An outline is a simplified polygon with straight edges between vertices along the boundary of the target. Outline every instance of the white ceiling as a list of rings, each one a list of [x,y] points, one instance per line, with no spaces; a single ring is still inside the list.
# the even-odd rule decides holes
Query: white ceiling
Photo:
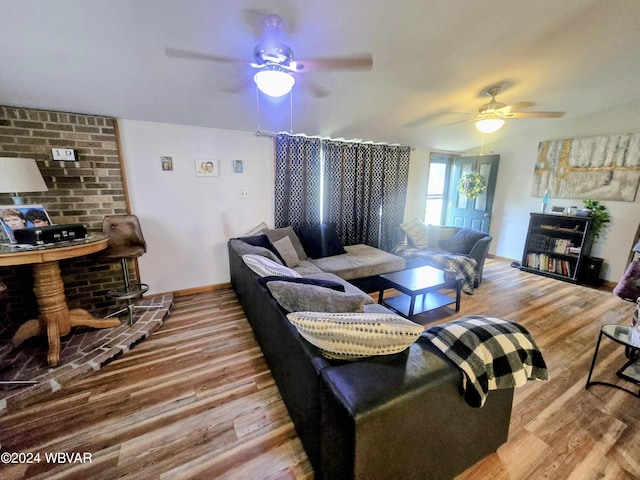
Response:
[[[530,110],[566,110],[564,119],[512,119],[499,135],[512,135],[543,122],[559,122],[584,116],[640,97],[640,0],[330,0],[318,1],[270,0],[0,0],[0,104],[143,120],[241,130],[290,130],[289,101],[270,102],[261,96],[258,111],[251,69],[230,64],[170,58],[163,51],[169,47],[251,60],[261,13],[277,13],[288,23],[287,41],[298,59],[369,52],[374,60],[371,72],[308,72],[299,76],[293,95],[293,132],[390,142],[443,150],[464,151],[481,144],[471,121],[442,126],[469,117],[490,99],[482,93],[495,83],[505,86],[497,99],[505,103],[534,102]],[[327,89],[330,93],[320,99],[308,93],[305,83]],[[228,92],[245,83],[249,86],[239,93]]]

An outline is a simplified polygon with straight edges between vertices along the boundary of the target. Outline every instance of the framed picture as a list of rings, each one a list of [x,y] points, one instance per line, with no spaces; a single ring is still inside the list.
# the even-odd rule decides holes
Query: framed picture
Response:
[[[194,165],[196,176],[219,176],[219,168],[217,159],[194,159]]]
[[[15,243],[15,238],[13,230],[31,227],[47,226],[53,224],[45,208],[41,205],[0,205],[0,224],[4,233],[11,243]]]
[[[233,172],[236,173],[243,173],[243,161],[241,160],[233,160]]]
[[[161,156],[161,160],[162,170],[165,171],[172,171],[173,169],[173,161],[171,156]]]

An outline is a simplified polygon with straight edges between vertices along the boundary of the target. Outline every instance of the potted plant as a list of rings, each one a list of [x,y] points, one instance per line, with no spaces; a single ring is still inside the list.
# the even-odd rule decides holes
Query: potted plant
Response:
[[[486,191],[487,185],[487,181],[486,177],[478,173],[472,172],[460,177],[458,184],[458,191],[468,199],[475,200],[478,196]]]
[[[591,223],[588,235],[588,241],[593,245],[599,237],[603,228],[610,222],[610,217],[606,207],[596,200],[584,200],[583,203],[586,209],[590,211]]]

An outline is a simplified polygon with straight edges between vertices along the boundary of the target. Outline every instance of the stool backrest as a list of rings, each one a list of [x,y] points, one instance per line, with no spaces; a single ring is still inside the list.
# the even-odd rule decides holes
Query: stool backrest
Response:
[[[111,215],[105,217],[103,221],[103,234],[109,237],[108,246],[103,252],[101,256],[105,258],[139,257],[146,252],[146,242],[145,242],[138,217],[134,215]]]

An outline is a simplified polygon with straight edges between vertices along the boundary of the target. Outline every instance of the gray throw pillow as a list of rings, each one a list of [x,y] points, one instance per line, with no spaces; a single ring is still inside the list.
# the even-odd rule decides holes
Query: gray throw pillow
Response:
[[[272,242],[273,245],[280,255],[284,261],[287,266],[292,268],[297,266],[300,264],[300,260],[293,244],[289,236],[285,236],[279,240]]]
[[[307,257],[306,253],[298,236],[294,230],[290,225],[286,227],[270,229],[263,230],[263,232],[269,239],[272,243],[277,241],[281,239],[286,236],[290,239],[293,245],[300,260],[305,260]]]
[[[305,311],[338,313],[343,312],[364,312],[364,299],[358,295],[349,294],[337,291],[324,287],[312,285],[308,285],[286,282],[272,281],[267,284],[267,287],[270,291],[272,295],[285,310],[289,312]]]
[[[273,252],[268,249],[264,247],[251,245],[241,240],[235,239],[231,239],[230,242],[231,247],[241,256],[247,254],[261,255],[265,257],[278,263],[282,263]]]

